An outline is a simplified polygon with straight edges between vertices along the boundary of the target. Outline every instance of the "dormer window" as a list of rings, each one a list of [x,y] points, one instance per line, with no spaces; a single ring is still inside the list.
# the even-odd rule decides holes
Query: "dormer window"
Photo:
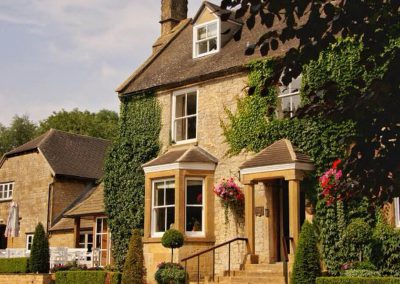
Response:
[[[193,33],[193,56],[194,58],[203,56],[215,53],[219,51],[220,45],[220,38],[219,34],[220,26],[218,19],[213,21],[202,24],[194,26]]]

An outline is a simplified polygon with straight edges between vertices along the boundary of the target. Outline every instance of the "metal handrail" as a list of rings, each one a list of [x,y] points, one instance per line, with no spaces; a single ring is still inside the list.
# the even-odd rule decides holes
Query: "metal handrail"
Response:
[[[295,240],[291,237],[284,236],[282,237],[282,241],[283,259],[283,270],[285,279],[285,283],[287,284],[288,282],[288,264],[287,264],[289,260],[288,253],[288,251],[286,242],[288,239],[291,243],[292,242]],[[293,252],[294,254],[294,251]]]
[[[187,284],[187,261],[196,257],[197,257],[197,283],[200,283],[200,256],[211,251],[213,252],[213,271],[212,278],[214,283],[215,279],[215,250],[221,247],[228,245],[228,274],[230,277],[230,269],[231,259],[230,255],[231,249],[231,243],[237,241],[244,241],[248,244],[248,238],[238,237],[217,245],[199,252],[189,256],[182,259],[181,258],[181,262],[185,262],[185,273],[186,277],[185,281]]]

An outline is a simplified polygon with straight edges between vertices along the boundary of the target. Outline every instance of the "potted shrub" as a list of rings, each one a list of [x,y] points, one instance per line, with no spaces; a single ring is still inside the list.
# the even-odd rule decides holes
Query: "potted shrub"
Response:
[[[184,284],[186,279],[186,274],[184,269],[180,264],[172,263],[167,263],[163,262],[158,265],[158,269],[156,273],[155,274],[155,280],[160,284],[165,284],[169,283],[178,284]]]
[[[184,238],[183,234],[179,231],[175,229],[168,229],[164,234],[161,240],[162,245],[167,248],[171,248],[171,263],[173,263],[173,250],[182,246],[184,242]]]

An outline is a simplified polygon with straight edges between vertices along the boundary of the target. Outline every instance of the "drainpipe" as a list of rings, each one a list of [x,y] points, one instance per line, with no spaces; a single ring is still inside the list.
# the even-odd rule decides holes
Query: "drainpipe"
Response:
[[[52,203],[53,193],[53,186],[54,182],[51,182],[48,187],[48,192],[47,213],[47,234],[49,234],[50,224],[52,221],[52,217],[51,207],[52,207],[50,203]]]

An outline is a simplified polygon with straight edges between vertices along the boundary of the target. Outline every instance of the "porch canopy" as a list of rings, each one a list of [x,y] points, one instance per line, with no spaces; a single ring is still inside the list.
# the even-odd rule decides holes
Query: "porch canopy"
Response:
[[[287,139],[283,139],[274,143],[263,150],[251,159],[247,161],[240,166],[240,171],[241,181],[245,188],[245,224],[246,234],[249,240],[250,253],[255,254],[255,226],[254,197],[255,199],[254,185],[259,182],[274,179],[283,179],[288,181],[289,187],[289,232],[294,242],[293,246],[296,246],[298,239],[300,228],[300,182],[303,178],[306,171],[312,171],[314,167],[309,156],[302,153]]]

